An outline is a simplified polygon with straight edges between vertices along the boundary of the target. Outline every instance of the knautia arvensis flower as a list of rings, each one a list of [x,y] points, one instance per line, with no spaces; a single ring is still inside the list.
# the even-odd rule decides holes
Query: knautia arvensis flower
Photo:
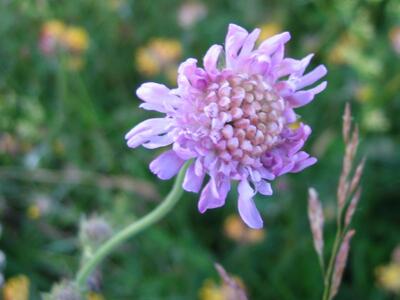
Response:
[[[232,181],[238,181],[238,207],[240,215],[246,224],[253,228],[262,228],[263,222],[252,198],[257,192],[264,195],[272,195],[270,182],[278,176],[290,172],[298,172],[315,163],[315,159],[301,149],[311,132],[310,127],[299,121],[293,109],[307,104],[326,87],[326,81],[306,90],[302,89],[315,83],[326,74],[326,69],[322,64],[305,75],[305,70],[313,55],[309,55],[300,60],[284,57],[284,45],[290,38],[290,34],[286,32],[270,37],[255,48],[260,29],[256,29],[250,33],[238,26],[230,24],[226,38],[225,47],[213,45],[207,52],[203,60],[204,68],[197,67],[197,59],[190,58],[181,64],[178,71],[178,86],[175,90],[158,83],[144,83],[137,91],[138,97],[144,101],[142,108],[164,113],[166,117],[149,119],[139,124],[126,134],[128,146],[134,148],[140,145],[150,149],[172,145],[172,149],[168,150],[151,162],[150,169],[161,179],[170,179],[176,174],[187,160],[194,160],[187,171],[183,186],[186,191],[201,192],[198,208],[202,214],[208,209],[223,206]],[[208,182],[202,187],[206,175],[210,176]]]

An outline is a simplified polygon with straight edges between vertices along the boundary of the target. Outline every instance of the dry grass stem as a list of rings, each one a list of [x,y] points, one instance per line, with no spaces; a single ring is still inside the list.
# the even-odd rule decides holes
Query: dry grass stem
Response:
[[[347,210],[345,218],[345,227],[348,227],[350,224],[355,211],[361,195],[361,188],[358,188],[356,192],[352,198],[348,207]]]
[[[357,167],[355,171],[354,175],[350,184],[350,192],[349,190],[350,195],[358,188],[363,171],[365,164],[365,159],[364,157]]]
[[[354,126],[353,132],[351,132],[351,112],[350,105],[346,104],[345,112],[343,118],[343,135],[345,143],[345,154],[343,160],[343,166],[339,181],[337,192],[338,206],[338,211],[340,215],[346,203],[346,201],[351,194],[351,186],[349,190],[348,178],[352,169],[355,156],[358,148],[359,140],[359,131],[358,126]],[[361,177],[362,167],[359,173],[358,179]]]
[[[320,263],[323,268],[323,248],[324,244],[323,235],[323,231],[324,219],[322,206],[317,193],[314,188],[309,188],[308,207],[308,215],[310,223],[314,244],[315,249],[319,257]]]
[[[345,110],[345,112],[343,116],[343,126],[342,130],[343,136],[345,143],[348,143],[349,138],[350,134],[351,126],[351,113],[350,104],[348,103],[346,103]]]
[[[331,290],[329,299],[333,299],[336,294],[337,294],[342,278],[343,274],[347,261],[350,245],[351,238],[354,236],[355,232],[354,230],[349,230],[351,231],[348,231],[343,240],[337,255],[335,263],[334,272],[333,271]]]
[[[348,230],[360,199],[361,193],[360,182],[365,164],[365,158],[360,162],[354,170],[354,163],[359,143],[359,130],[357,125],[353,126],[351,120],[352,118],[350,105],[346,104],[345,111],[343,117],[343,126],[342,131],[345,147],[342,170],[339,179],[337,190],[337,227],[336,236],[330,256],[329,262],[326,269],[322,268],[324,275],[324,287],[323,300],[333,299],[338,292],[345,268],[350,247],[350,241],[355,233],[353,229]],[[322,252],[323,248],[323,219],[322,206],[314,189],[309,188],[308,211],[315,248],[319,256],[321,267],[324,264]]]

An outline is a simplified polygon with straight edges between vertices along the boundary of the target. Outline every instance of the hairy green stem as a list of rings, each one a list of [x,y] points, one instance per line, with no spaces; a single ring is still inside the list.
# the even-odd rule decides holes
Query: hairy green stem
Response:
[[[158,221],[168,213],[175,205],[183,194],[183,191],[181,187],[184,177],[186,171],[190,162],[187,162],[182,168],[177,176],[174,184],[171,190],[163,202],[151,212],[145,216],[129,225],[113,236],[107,241],[94,253],[92,257],[83,264],[76,277],[76,284],[82,289],[84,289],[88,278],[93,271],[106,256],[122,243],[150,226]]]

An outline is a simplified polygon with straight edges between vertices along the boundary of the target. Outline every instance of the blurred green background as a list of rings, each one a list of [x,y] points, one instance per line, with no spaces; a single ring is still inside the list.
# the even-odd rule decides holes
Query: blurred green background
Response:
[[[172,181],[162,182],[149,172],[148,164],[158,153],[141,148],[133,150],[126,147],[123,136],[130,128],[150,115],[147,111],[139,110],[135,90],[143,81],[158,81],[173,87],[178,63],[188,57],[201,58],[211,44],[223,43],[228,24],[232,22],[247,28],[262,27],[264,37],[286,30],[293,34],[286,54],[299,59],[312,51],[316,54],[312,65],[323,63],[328,67],[328,87],[312,104],[298,110],[305,122],[311,125],[313,133],[305,148],[319,159],[319,163],[300,174],[287,175],[274,182],[274,195],[268,198],[258,196],[257,203],[265,221],[265,231],[249,234],[236,217],[236,194],[231,192],[227,206],[200,215],[197,210],[197,195],[186,193],[175,210],[160,223],[118,249],[102,266],[103,280],[90,299],[221,299],[209,289],[217,289],[219,282],[213,264],[218,261],[231,273],[241,278],[251,299],[319,299],[322,288],[321,276],[313,246],[307,218],[307,188],[313,185],[319,192],[327,215],[326,244],[331,245],[334,233],[336,188],[344,149],[341,137],[341,117],[345,102],[350,102],[361,131],[360,157],[366,155],[367,163],[363,181],[363,194],[355,219],[356,234],[338,299],[396,299],[400,292],[400,267],[385,276],[385,266],[391,263],[391,253],[400,242],[400,91],[400,0],[279,1],[253,0],[246,1],[110,0],[53,1],[47,0],[0,0],[0,221],[2,228],[0,248],[5,254],[3,298],[7,300],[39,299],[40,292],[49,290],[54,282],[73,277],[80,263],[79,223],[83,216],[100,215],[116,230],[149,211],[169,191]]]

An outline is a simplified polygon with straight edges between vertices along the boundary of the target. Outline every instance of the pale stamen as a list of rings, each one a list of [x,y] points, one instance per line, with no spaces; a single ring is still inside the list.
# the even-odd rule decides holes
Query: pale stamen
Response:
[[[205,97],[206,101],[203,111],[210,121],[210,136],[215,144],[214,147],[221,158],[227,160],[234,159],[245,165],[250,165],[266,151],[272,148],[280,141],[279,136],[284,126],[284,122],[283,112],[285,108],[285,104],[283,99],[279,97],[263,79],[260,75],[249,76],[245,74],[238,74],[212,83],[207,87]]]

